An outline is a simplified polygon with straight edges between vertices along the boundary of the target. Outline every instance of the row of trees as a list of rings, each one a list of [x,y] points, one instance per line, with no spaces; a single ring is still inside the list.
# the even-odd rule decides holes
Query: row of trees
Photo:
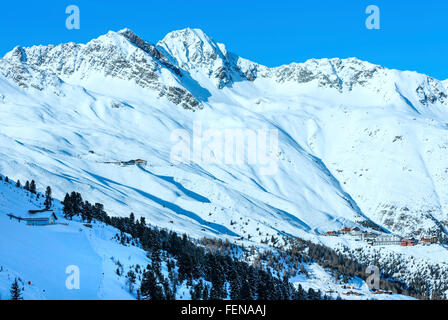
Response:
[[[25,190],[26,190],[34,194],[37,194],[37,190],[36,185],[34,180],[32,180],[31,183],[28,181],[27,180],[24,186],[23,186]],[[22,187],[21,184],[20,180],[17,180],[16,185],[18,188]]]
[[[262,259],[269,262],[270,268],[264,268],[262,264],[251,265],[227,254],[232,248],[227,250],[212,252],[194,242],[185,235],[180,236],[173,232],[148,226],[143,216],[138,221],[133,213],[128,217],[109,217],[100,203],[92,206],[87,202],[83,202],[81,195],[73,193],[64,199],[64,210],[69,218],[78,215],[83,219],[97,219],[115,227],[121,231],[120,240],[122,244],[130,243],[137,239],[141,246],[152,255],[156,252],[165,251],[177,261],[178,275],[169,278],[178,279],[167,285],[167,279],[157,276],[158,265],[149,265],[143,276],[142,287],[139,291],[142,298],[157,299],[170,299],[175,286],[186,280],[191,287],[191,295],[193,299],[224,299],[229,297],[233,299],[322,299],[326,298],[322,293],[313,291],[305,292],[300,286],[296,289],[289,282],[290,273],[284,272],[282,278],[279,271],[274,276],[270,270],[276,268],[272,261],[280,261],[278,265],[285,269],[285,261],[292,261],[290,269],[296,269],[300,265],[299,272],[307,273],[303,267],[303,263],[315,262],[330,270],[336,279],[346,282],[354,277],[366,278],[366,265],[357,262],[354,257],[348,257],[327,247],[299,239],[293,238],[284,239],[290,249],[284,251],[268,252],[256,257],[255,261]],[[381,279],[380,285],[382,289],[420,298],[426,298],[430,293],[421,292],[415,283],[408,285],[395,280],[391,280],[388,273],[385,278]],[[211,283],[211,287],[207,286],[205,282]]]
[[[280,279],[276,277],[270,272],[241,261],[234,257],[216,252],[209,252],[203,247],[196,244],[184,234],[180,236],[174,232],[147,226],[145,219],[136,220],[132,213],[129,218],[112,217],[110,224],[124,233],[130,234],[134,238],[139,239],[140,244],[149,254],[153,263],[147,267],[147,271],[143,275],[140,291],[142,299],[169,299],[174,297],[175,288],[181,283],[185,283],[189,286],[192,299],[216,300],[229,298],[243,300],[261,299],[265,300],[316,299],[324,299],[321,293],[312,290],[305,292],[300,286],[298,289],[294,288],[287,277]],[[166,263],[170,275],[167,280],[161,275],[159,259],[161,250],[174,259]],[[176,268],[178,273],[173,273]]]
[[[74,192],[66,195],[63,202],[65,216],[71,219],[76,216],[88,221],[95,219],[115,227],[121,232],[118,237],[120,242],[124,244],[136,241],[147,251],[151,261],[143,273],[141,284],[137,294],[143,299],[159,300],[164,299],[175,299],[176,288],[183,283],[186,283],[190,290],[193,299],[219,300],[228,298],[250,300],[254,299],[275,300],[300,299],[324,299],[321,293],[311,290],[307,292],[300,287],[297,289],[292,285],[287,277],[280,279],[270,272],[241,261],[230,255],[209,252],[203,247],[196,244],[184,234],[180,236],[176,233],[148,225],[144,217],[137,220],[132,212],[129,217],[109,217],[101,204],[90,205],[87,201],[83,201],[79,193]],[[161,274],[161,252],[166,253],[165,263],[167,264],[170,276],[166,278]],[[131,284],[135,282],[135,273],[130,271],[127,275],[128,280]]]
[[[50,209],[53,203],[52,192],[51,187],[47,186],[46,190],[45,195],[44,205],[46,209]],[[40,195],[37,191],[37,189],[35,181],[33,180],[30,182],[27,180],[23,188],[32,194],[36,195],[39,199]],[[22,184],[21,183],[18,179],[15,186],[18,188],[22,188]],[[9,183],[10,181],[7,175],[4,179],[5,183]],[[0,181],[4,180],[0,175]]]
[[[76,192],[72,192],[71,194],[66,194],[62,203],[63,205],[63,211],[66,218],[72,220],[76,216],[81,217],[82,221],[85,221],[89,223],[94,219],[105,222],[106,223],[110,223],[110,219],[104,210],[104,206],[100,203],[96,203],[93,205],[87,201],[83,201],[81,194]]]
[[[365,280],[367,277],[366,271],[367,265],[358,262],[356,258],[351,255],[344,255],[322,245],[296,238],[287,238],[290,245],[290,253],[302,252],[306,249],[308,257],[322,266],[330,270],[337,280],[340,278],[345,282],[354,277],[358,277]],[[380,289],[390,291],[396,293],[415,297],[419,299],[427,299],[430,297],[437,298],[428,291],[422,290],[412,282],[407,284],[393,278],[393,274],[397,271],[390,272],[377,261],[374,264],[380,267],[382,274],[379,285]],[[420,278],[421,281],[427,284],[426,279]]]
[[[204,241],[195,243],[185,235],[180,236],[173,232],[149,226],[143,217],[137,220],[132,212],[128,218],[109,217],[101,203],[92,204],[82,199],[81,193],[74,192],[66,195],[62,203],[65,217],[71,219],[78,217],[89,223],[93,220],[101,221],[116,228],[121,232],[119,239],[122,244],[139,243],[151,256],[152,264],[147,266],[141,282],[141,287],[138,291],[140,296],[147,299],[174,299],[177,286],[186,281],[193,299],[263,299],[320,299],[327,298],[319,292],[310,291],[306,292],[300,287],[294,288],[289,281],[289,276],[296,276],[296,271],[306,273],[303,263],[316,262],[329,269],[336,279],[346,282],[354,276],[365,278],[365,265],[358,263],[355,258],[340,254],[327,247],[299,239],[285,238],[283,242],[288,243],[288,250],[277,250],[273,252],[266,252],[255,257],[255,264],[244,262],[228,253],[238,249],[231,245],[227,250],[209,251]],[[386,279],[381,279],[381,288],[403,294],[423,298],[430,296],[443,297],[444,286],[431,290],[425,280],[417,278],[408,284],[390,279],[393,270],[385,273]],[[166,261],[171,273],[177,268],[177,272],[166,279],[161,275],[159,259],[160,252],[165,252],[172,258]],[[44,205],[48,210],[53,204],[51,187],[46,188]],[[25,183],[24,189],[38,196],[36,184],[34,180]],[[15,186],[22,187],[19,180]],[[9,178],[5,177],[5,182],[9,183]],[[268,261],[264,265],[259,261]],[[132,273],[128,278],[132,280]],[[0,181],[4,179],[0,175]],[[290,270],[281,271],[286,268]],[[437,269],[434,273],[441,271]]]

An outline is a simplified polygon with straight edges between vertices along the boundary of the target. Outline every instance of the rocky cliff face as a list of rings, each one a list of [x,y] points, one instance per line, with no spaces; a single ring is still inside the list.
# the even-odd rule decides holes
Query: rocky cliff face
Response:
[[[170,101],[187,109],[197,109],[201,107],[199,102],[195,97],[179,84],[179,79],[182,75],[179,69],[169,63],[165,57],[153,46],[144,41],[127,29],[117,32],[112,32],[91,41],[85,45],[81,44],[70,43],[53,46],[36,46],[29,48],[17,47],[5,56],[4,60],[13,64],[15,69],[13,81],[21,81],[23,87],[27,85],[20,79],[26,76],[26,70],[30,69],[56,76],[65,81],[76,84],[80,81],[99,75],[107,79],[118,79],[135,83],[139,87],[153,91],[161,97],[165,97]],[[57,86],[57,80],[50,82],[43,82],[42,85]]]
[[[300,84],[312,84],[317,87],[335,90],[341,93],[351,91],[356,88],[365,88],[389,101],[399,90],[396,85],[403,77],[403,73],[353,58],[345,59],[312,59],[305,62],[269,68],[247,60],[227,51],[225,45],[216,42],[200,30],[187,28],[169,33],[155,46],[147,42],[128,29],[109,33],[84,45],[72,43],[26,48],[17,47],[7,54],[1,62],[2,74],[23,87],[33,87],[40,90],[47,86],[57,87],[60,82],[57,78],[74,83],[98,74],[106,78],[113,78],[133,82],[140,87],[154,91],[161,97],[165,96],[169,100],[188,109],[201,109],[201,99],[190,92],[183,82],[183,75],[199,74],[210,79],[214,86],[219,89],[240,81],[254,81],[258,79],[271,79],[280,85],[289,82]],[[437,102],[446,104],[447,93],[446,86],[438,80],[422,75],[416,75],[411,94],[423,105],[433,104]]]

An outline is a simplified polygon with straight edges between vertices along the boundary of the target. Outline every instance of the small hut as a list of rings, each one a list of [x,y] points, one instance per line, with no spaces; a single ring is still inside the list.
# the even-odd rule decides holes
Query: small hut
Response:
[[[56,223],[57,217],[53,211],[49,216],[44,216],[28,218],[24,218],[23,220],[27,222],[25,223],[30,226],[42,226],[53,225]]]

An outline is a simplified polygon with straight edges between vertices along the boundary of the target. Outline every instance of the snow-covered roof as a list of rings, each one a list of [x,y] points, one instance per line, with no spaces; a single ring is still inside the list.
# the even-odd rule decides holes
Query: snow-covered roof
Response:
[[[24,213],[19,215],[19,216],[25,219],[31,219],[29,218],[37,219],[48,218],[52,215],[54,215],[56,218],[57,220],[57,215],[51,210],[47,211],[34,213],[30,213],[29,211],[22,212]]]

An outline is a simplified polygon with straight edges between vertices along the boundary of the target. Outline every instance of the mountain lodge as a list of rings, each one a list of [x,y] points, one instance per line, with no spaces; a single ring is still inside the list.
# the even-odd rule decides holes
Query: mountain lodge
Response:
[[[41,217],[23,218],[24,222],[25,221],[28,226],[41,226],[52,225],[56,224],[56,220],[58,219],[54,212],[52,212],[50,216],[45,217]]]

